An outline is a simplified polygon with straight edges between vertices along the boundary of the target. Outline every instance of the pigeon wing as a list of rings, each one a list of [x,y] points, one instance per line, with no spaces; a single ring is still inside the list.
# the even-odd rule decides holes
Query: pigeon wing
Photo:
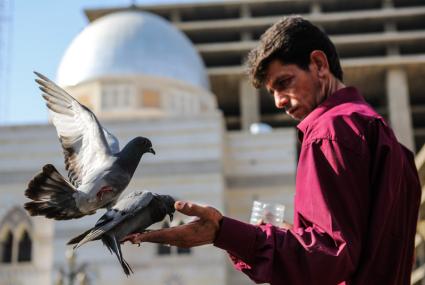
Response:
[[[152,200],[154,196],[155,195],[151,192],[147,191],[134,191],[126,196],[119,200],[113,208],[115,210],[120,212],[131,213],[135,213],[139,211],[141,209],[147,206]]]
[[[107,143],[112,154],[116,154],[116,153],[120,152],[119,143],[118,139],[112,134],[104,128],[103,129],[103,130]]]
[[[107,211],[97,222],[94,228],[80,241],[74,247],[75,249],[90,241],[98,238],[102,235],[127,219],[137,214],[141,210],[148,206],[152,200],[154,196],[151,192],[147,191],[142,192],[135,192],[119,200],[117,204],[110,210]]]
[[[51,110],[53,124],[56,128],[64,152],[66,169],[68,172],[68,176],[72,184],[77,187],[85,183],[98,168],[102,166],[109,156],[119,151],[118,140],[111,134],[101,126],[96,117],[88,108],[81,104],[63,89],[42,74],[34,72],[39,77],[36,81],[43,92],[42,97],[45,99],[47,107]]]

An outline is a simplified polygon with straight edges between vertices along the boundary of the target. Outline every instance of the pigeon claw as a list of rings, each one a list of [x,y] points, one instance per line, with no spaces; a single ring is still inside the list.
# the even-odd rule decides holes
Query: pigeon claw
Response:
[[[98,200],[102,201],[105,194],[107,194],[109,192],[113,192],[113,188],[110,186],[103,186],[97,193],[96,195],[98,199]]]

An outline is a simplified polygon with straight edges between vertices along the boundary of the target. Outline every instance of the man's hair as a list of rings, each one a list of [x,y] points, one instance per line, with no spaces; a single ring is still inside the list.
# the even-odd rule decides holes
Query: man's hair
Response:
[[[248,74],[253,85],[258,88],[265,84],[267,69],[270,62],[276,59],[280,60],[283,64],[295,64],[304,70],[308,70],[310,62],[310,55],[312,51],[317,50],[323,51],[327,57],[331,73],[337,78],[342,81],[343,75],[338,56],[335,47],[327,35],[316,26],[299,16],[290,16],[284,18],[273,25],[261,36],[259,45],[248,54],[246,63],[248,70]]]

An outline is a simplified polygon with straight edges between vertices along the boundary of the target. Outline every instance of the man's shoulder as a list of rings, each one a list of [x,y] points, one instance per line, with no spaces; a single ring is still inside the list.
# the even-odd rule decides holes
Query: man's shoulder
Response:
[[[313,122],[310,124],[308,133],[305,134],[304,138],[308,141],[321,139],[325,139],[337,141],[342,141],[346,142],[352,140],[356,140],[365,141],[365,134],[369,125],[373,121],[384,119],[371,107],[367,104],[353,102],[349,102],[334,107],[324,113]]]

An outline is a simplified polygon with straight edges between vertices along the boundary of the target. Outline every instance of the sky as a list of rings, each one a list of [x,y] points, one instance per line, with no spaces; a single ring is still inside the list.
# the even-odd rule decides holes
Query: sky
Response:
[[[2,43],[0,55],[7,53],[7,57],[0,58],[0,62],[4,68],[0,70],[8,72],[0,72],[0,125],[14,125],[47,123],[48,113],[34,80],[33,71],[37,71],[55,80],[57,69],[61,59],[70,43],[84,28],[88,23],[83,11],[87,8],[94,8],[129,5],[134,1],[128,0],[47,0],[0,0],[0,10],[2,3],[10,8],[2,11],[10,11],[5,15],[0,12],[0,24],[0,44]],[[136,4],[154,4],[189,2],[194,2],[194,0],[135,0]]]

